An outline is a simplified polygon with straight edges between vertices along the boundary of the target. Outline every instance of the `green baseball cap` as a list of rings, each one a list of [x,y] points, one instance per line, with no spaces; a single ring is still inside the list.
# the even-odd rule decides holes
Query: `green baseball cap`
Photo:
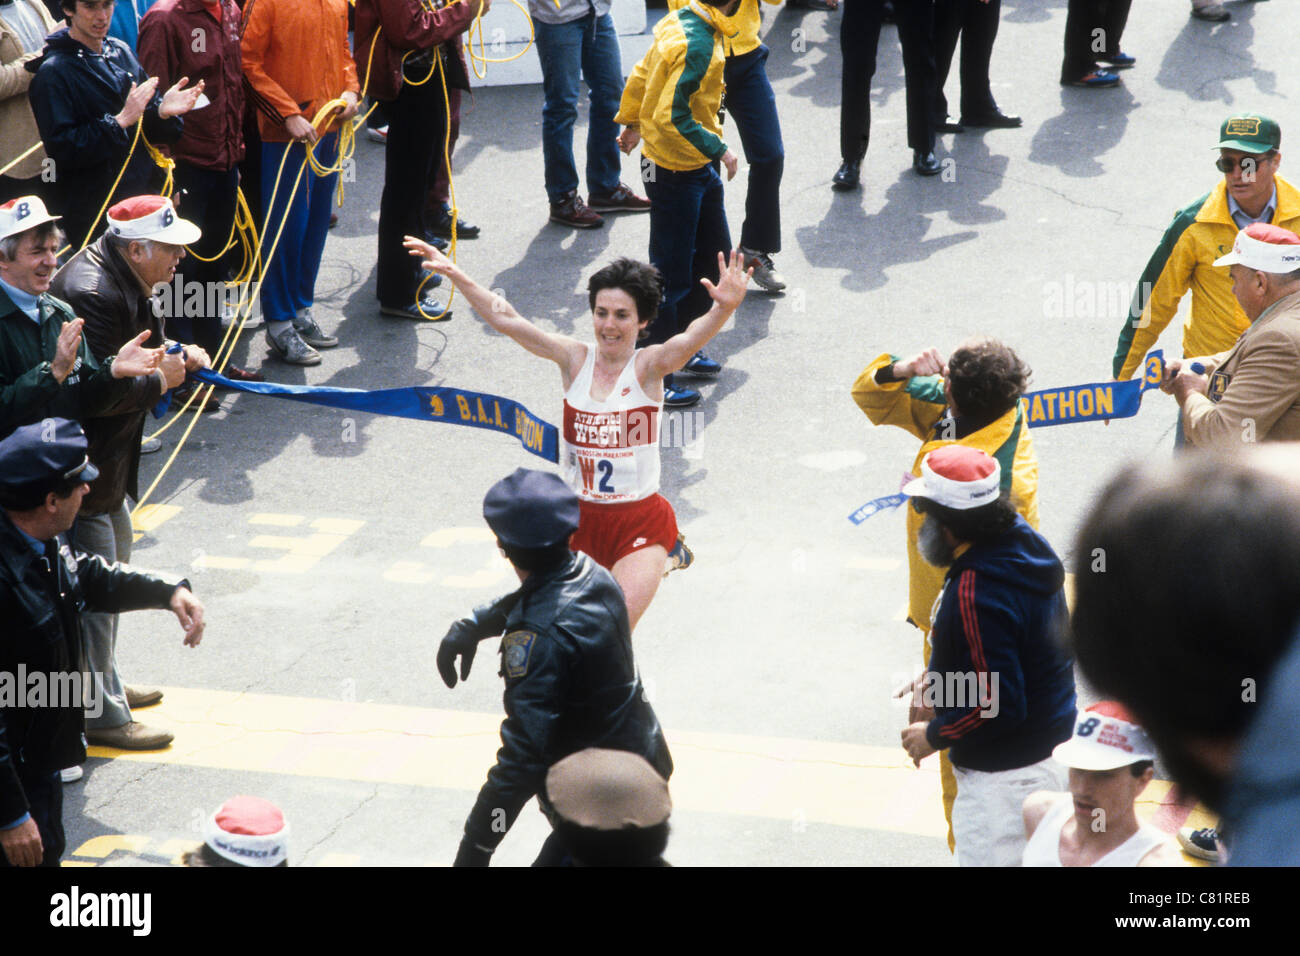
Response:
[[[1222,124],[1220,130],[1220,140],[1215,148],[1220,149],[1231,149],[1249,153],[1263,153],[1280,148],[1280,129],[1276,121],[1256,113],[1245,113],[1230,116]]]

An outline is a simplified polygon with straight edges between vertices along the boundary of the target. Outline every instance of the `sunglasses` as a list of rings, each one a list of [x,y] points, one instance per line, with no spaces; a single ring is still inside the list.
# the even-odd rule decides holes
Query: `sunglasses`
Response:
[[[1221,157],[1215,161],[1215,166],[1220,172],[1229,173],[1239,166],[1244,174],[1248,174],[1254,171],[1260,162],[1269,161],[1272,157],[1272,153],[1256,156],[1244,156],[1238,160],[1226,157]]]

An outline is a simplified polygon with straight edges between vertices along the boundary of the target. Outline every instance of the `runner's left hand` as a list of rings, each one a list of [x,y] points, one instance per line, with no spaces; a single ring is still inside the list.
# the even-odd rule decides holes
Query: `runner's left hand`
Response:
[[[715,303],[726,311],[733,311],[738,307],[745,297],[749,279],[753,270],[743,268],[744,258],[737,249],[729,252],[729,259],[724,260],[722,252],[718,253],[719,281],[716,285],[706,278],[700,280]]]

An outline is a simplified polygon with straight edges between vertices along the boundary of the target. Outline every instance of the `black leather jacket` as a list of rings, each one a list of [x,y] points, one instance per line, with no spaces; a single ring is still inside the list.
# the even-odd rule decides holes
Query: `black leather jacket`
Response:
[[[80,618],[82,609],[111,612],[168,607],[172,594],[180,584],[105,562],[102,557],[73,552],[62,535],[56,538],[59,554],[53,561],[40,557],[4,511],[0,509],[0,673],[18,700],[0,699],[0,826],[18,820],[29,809],[19,775],[29,779],[80,763],[86,758],[82,743],[83,709],[79,701],[68,707],[40,706],[24,706],[41,702],[27,696],[30,680],[17,687],[18,674],[42,674],[47,687],[53,688],[52,675],[73,673],[82,669]]]
[[[506,718],[501,727],[502,747],[465,825],[466,839],[487,852],[496,848],[526,802],[541,790],[548,766],[572,753],[591,747],[625,750],[644,756],[666,780],[672,772],[672,762],[660,725],[646,698],[634,664],[625,598],[611,574],[584,554],[575,552],[563,568],[545,575],[532,574],[518,593],[518,600],[504,621],[506,633],[501,643]],[[504,811],[504,829],[496,819]]]

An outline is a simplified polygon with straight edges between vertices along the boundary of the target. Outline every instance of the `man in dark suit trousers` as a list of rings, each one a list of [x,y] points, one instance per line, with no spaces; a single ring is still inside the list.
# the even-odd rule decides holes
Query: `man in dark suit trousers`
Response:
[[[876,65],[876,53],[882,20],[883,0],[845,0],[841,36],[843,62],[841,116],[840,124],[842,164],[832,179],[832,188],[839,190],[856,189],[859,184],[861,162],[866,152],[870,129],[870,88]],[[934,20],[934,0],[909,0],[895,6],[905,68],[909,147],[913,150],[913,168],[920,175],[931,176],[940,173],[941,167],[933,153],[935,138],[931,115],[936,79],[936,70],[933,46]]]

